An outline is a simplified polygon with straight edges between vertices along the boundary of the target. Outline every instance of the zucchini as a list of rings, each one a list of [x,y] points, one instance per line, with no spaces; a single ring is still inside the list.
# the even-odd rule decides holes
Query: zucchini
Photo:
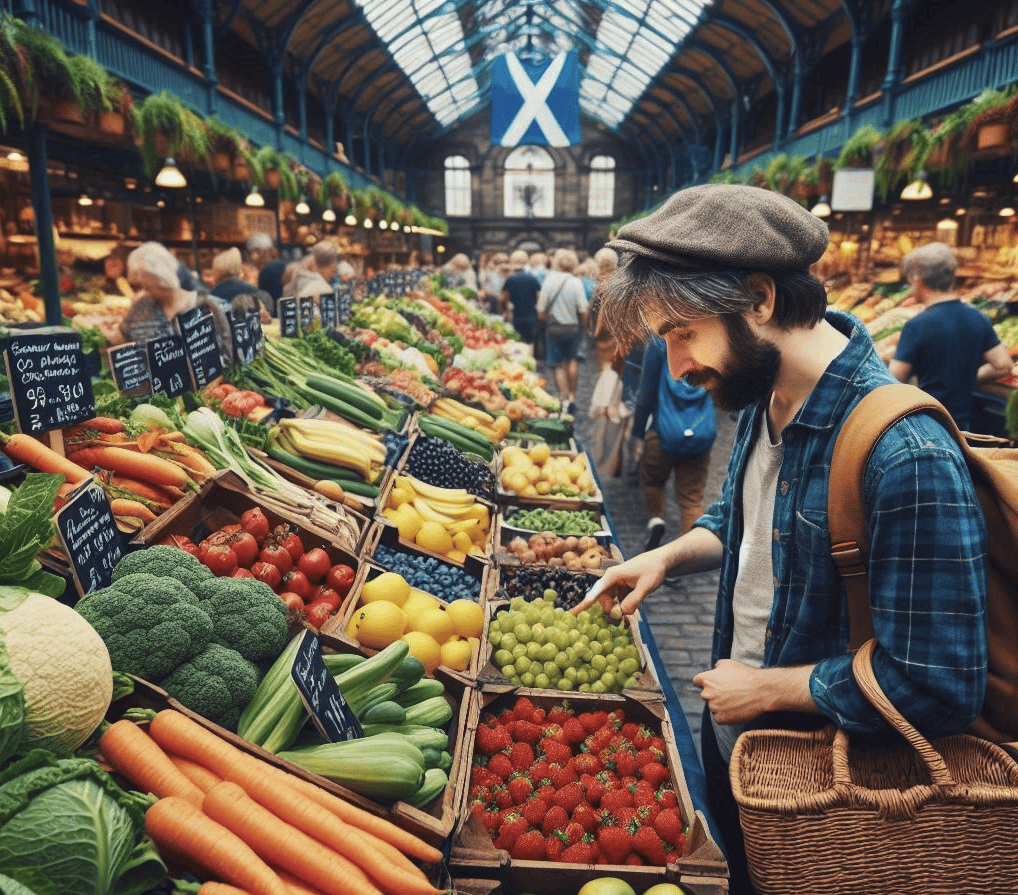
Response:
[[[367,660],[365,656],[355,653],[323,653],[323,661],[329,673],[335,676],[343,673]]]
[[[439,767],[443,750],[436,749],[431,747],[426,747],[421,750],[424,757],[425,767],[427,769]]]
[[[381,420],[383,412],[386,408],[384,402],[376,396],[369,393],[362,387],[355,383],[340,382],[334,378],[310,373],[306,378],[306,382],[309,388],[336,398],[362,411],[377,420]]]
[[[444,696],[435,696],[407,708],[405,723],[409,724],[420,725],[438,728],[443,727],[453,718],[453,708]]]
[[[359,408],[335,396],[307,387],[302,390],[303,397],[311,403],[320,405],[342,417],[353,424],[379,432],[384,431],[386,423],[370,414],[366,413]]]
[[[432,678],[427,678],[404,690],[394,697],[394,701],[405,708],[409,708],[427,699],[439,696],[444,696],[445,690],[443,683]]]
[[[393,673],[388,681],[399,685],[399,693],[404,693],[421,682],[426,670],[422,661],[412,654],[408,654]]]
[[[425,434],[443,439],[462,452],[478,454],[490,462],[494,455],[494,446],[490,440],[468,428],[454,422],[436,416],[428,417],[418,417],[418,426]]]
[[[299,645],[300,637],[293,637],[280,655],[270,667],[257,688],[253,697],[243,711],[238,722],[237,732],[240,737],[258,745],[262,744],[288,706],[292,704],[294,697],[300,705],[300,695],[289,673]]]
[[[360,719],[363,723],[402,724],[406,718],[406,709],[390,700],[386,700],[372,704],[363,714]]]
[[[376,497],[380,490],[378,486],[364,482],[363,478],[351,469],[347,477],[345,468],[292,454],[270,441],[265,445],[265,453],[272,459],[300,473],[316,480],[325,480],[336,481],[344,490],[359,496]]]
[[[448,776],[445,770],[437,767],[426,769],[422,784],[417,793],[406,801],[411,805],[418,808],[424,808],[440,796],[444,791],[448,783]]]
[[[398,725],[376,724],[369,724],[361,725],[366,739],[386,734],[395,733],[405,737],[420,749],[429,748],[444,750],[448,748],[449,738],[445,732],[437,728],[403,723]]]
[[[398,685],[390,681],[376,686],[350,704],[351,709],[359,720],[363,720],[363,715],[373,706],[391,699],[398,693]]]
[[[452,764],[452,755],[446,750],[442,750],[440,754],[438,767],[447,772],[447,773],[451,770]]]

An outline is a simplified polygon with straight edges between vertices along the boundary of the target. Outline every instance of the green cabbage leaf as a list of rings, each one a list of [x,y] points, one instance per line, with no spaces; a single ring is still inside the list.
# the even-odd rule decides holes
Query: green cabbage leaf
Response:
[[[13,672],[10,666],[8,652],[5,639],[0,632],[0,767],[16,752],[21,741],[25,727],[25,709],[24,688],[22,683]]]

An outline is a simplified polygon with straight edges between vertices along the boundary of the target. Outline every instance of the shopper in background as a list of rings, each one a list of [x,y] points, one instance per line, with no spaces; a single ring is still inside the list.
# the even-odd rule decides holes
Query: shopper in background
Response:
[[[540,282],[525,270],[528,260],[526,251],[516,250],[509,256],[510,274],[505,280],[501,292],[501,307],[504,318],[511,322],[515,330],[520,334],[522,341],[535,347],[535,355],[540,354],[543,358],[543,345],[538,353],[535,342],[537,315],[536,309],[537,297],[540,290]]]
[[[600,288],[608,323],[623,347],[657,335],[665,340],[670,374],[706,388],[720,410],[741,410],[722,494],[686,535],[607,570],[575,612],[605,593],[620,598],[622,611],[631,613],[668,575],[720,569],[711,666],[693,678],[707,709],[701,736],[709,806],[726,846],[732,895],[752,892],[727,765],[738,735],[749,727],[810,727],[832,722],[856,735],[885,736],[888,727],[857,686],[852,675],[844,585],[829,552],[828,479],[835,438],[849,411],[871,390],[894,379],[876,354],[867,329],[850,315],[828,310],[824,285],[808,272],[829,244],[826,225],[795,202],[773,191],[741,185],[706,185],[679,191],[650,216],[623,226],[611,246],[620,252],[620,270]],[[963,458],[953,438],[932,415],[919,412],[896,424],[881,438],[865,468],[864,506],[870,536],[869,591],[876,645],[873,662],[876,679],[906,717],[926,738],[958,733],[977,717],[986,687],[986,525]]]
[[[128,341],[142,341],[179,334],[174,321],[177,316],[198,306],[198,292],[194,289],[182,289],[179,273],[180,262],[162,243],[146,242],[131,252],[127,258],[127,280],[137,291],[131,305],[122,318],[116,331],[107,334],[112,345]]]
[[[616,343],[600,311],[600,301],[595,288],[591,300],[590,323],[590,333],[595,345],[598,369],[602,371],[616,364]],[[594,254],[592,259],[596,269],[595,277],[597,283],[603,282],[616,270],[618,260],[617,252],[604,246]]]
[[[642,371],[642,377],[632,422],[632,438],[643,446],[636,449],[640,459],[640,481],[648,519],[646,552],[661,545],[666,530],[665,513],[665,490],[671,477],[680,513],[680,535],[688,532],[703,512],[703,503],[712,447],[716,434],[715,408],[709,393],[704,389],[672,376],[668,367],[665,344],[660,338],[652,338],[647,344]]]
[[[503,252],[495,252],[490,257],[479,278],[479,300],[482,306],[488,313],[495,314],[499,313],[500,298],[506,275],[504,267],[509,261],[508,255]]]
[[[468,256],[463,253],[457,253],[441,268],[441,272],[448,288],[455,289],[461,287],[467,287],[477,293],[478,287],[477,277]]]
[[[543,252],[534,252],[529,255],[528,262],[527,271],[537,279],[539,283],[543,285],[544,280],[548,273],[547,264],[547,255]]]
[[[246,243],[246,247],[249,259],[258,271],[256,285],[271,298],[268,308],[270,314],[275,316],[275,303],[282,295],[282,277],[287,263],[280,258],[271,237],[263,232],[251,236]]]
[[[569,414],[576,414],[575,400],[578,376],[578,356],[588,313],[588,306],[582,282],[573,273],[578,263],[576,252],[560,248],[554,255],[553,269],[546,277],[539,294],[536,308],[538,318],[545,323],[545,361],[553,370],[559,398]]]
[[[292,273],[288,270],[289,278],[283,288],[283,295],[287,297],[300,296],[318,296],[324,293],[330,293],[334,290],[331,282],[337,274],[339,261],[338,250],[333,242],[326,240],[315,244],[310,251],[296,266]]]
[[[891,373],[900,381],[907,382],[914,376],[919,387],[936,398],[948,409],[960,429],[968,430],[971,424],[972,394],[979,384],[1001,378],[1009,374],[1014,364],[1007,349],[1000,341],[988,317],[977,309],[959,299],[954,290],[957,263],[955,249],[943,243],[933,242],[912,251],[903,260],[900,267],[902,279],[911,285],[916,298],[924,307],[920,313],[905,323],[894,356],[889,365]]]

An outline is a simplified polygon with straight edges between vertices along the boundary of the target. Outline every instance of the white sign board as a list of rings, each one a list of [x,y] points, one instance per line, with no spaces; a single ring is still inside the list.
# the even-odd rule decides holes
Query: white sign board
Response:
[[[834,173],[831,203],[832,211],[838,212],[845,211],[870,211],[873,206],[874,183],[875,171],[870,168],[843,168]]]

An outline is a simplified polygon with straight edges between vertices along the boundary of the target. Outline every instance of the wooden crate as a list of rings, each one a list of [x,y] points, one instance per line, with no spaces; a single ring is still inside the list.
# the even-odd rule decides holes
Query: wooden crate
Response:
[[[538,529],[526,528],[513,522],[514,515],[521,511],[525,511],[543,507],[552,510],[572,510],[590,513],[598,525],[598,529],[590,534],[605,537],[609,539],[613,537],[610,525],[602,509],[564,506],[552,506],[547,503],[536,503],[525,506],[515,501],[500,508],[497,518],[498,522],[493,540],[494,544],[507,543],[512,537],[519,536],[526,538],[535,533]],[[568,532],[565,534],[580,535],[586,532]]]
[[[576,893],[586,881],[603,876],[616,876],[627,880],[638,894],[658,882],[675,882],[692,892],[714,895],[727,892],[727,866],[722,852],[712,839],[703,814],[694,809],[664,700],[645,702],[628,695],[611,696],[575,693],[563,694],[523,688],[496,691],[484,686],[472,695],[464,752],[470,756],[461,792],[462,801],[459,813],[463,821],[453,834],[449,863],[454,878],[499,880],[504,895]],[[536,707],[546,709],[561,703],[565,697],[576,713],[599,709],[607,711],[622,709],[626,718],[649,728],[664,739],[667,762],[680,813],[687,828],[685,847],[678,863],[665,867],[622,865],[589,865],[513,859],[507,851],[496,849],[488,832],[469,807],[470,771],[473,766],[476,731],[484,716],[511,707],[519,696],[527,696]]]
[[[605,498],[595,479],[593,462],[587,453],[575,450],[551,450],[551,458],[568,457],[570,460],[578,456],[583,455],[590,470],[594,489],[592,493],[572,497],[563,495],[548,494],[533,496],[529,496],[506,490],[501,481],[501,475],[505,467],[502,453],[497,453],[495,470],[498,483],[498,496],[500,505],[513,504],[526,507],[533,506],[546,506],[550,508],[575,509],[587,509],[602,510]]]
[[[493,544],[493,553],[492,558],[495,564],[501,567],[516,567],[524,564],[522,560],[514,553],[509,550],[508,546],[514,538],[521,537],[528,541],[529,536],[540,533],[532,532],[526,533],[500,523],[497,528],[497,534]],[[604,533],[591,535],[596,541],[607,553],[602,559],[598,568],[602,570],[622,562],[624,558],[617,543],[612,535]],[[539,561],[534,565],[547,565],[547,561]]]

